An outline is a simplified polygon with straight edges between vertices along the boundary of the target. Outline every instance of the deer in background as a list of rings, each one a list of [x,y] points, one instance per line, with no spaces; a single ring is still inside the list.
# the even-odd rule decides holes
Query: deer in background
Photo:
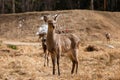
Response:
[[[39,36],[38,40],[38,42],[40,38],[42,43],[42,48],[45,55],[44,58],[45,56],[44,65],[45,67],[46,65],[46,60],[47,62],[47,66],[49,66],[49,59],[48,58],[49,54],[47,50],[46,40],[48,27],[47,22],[47,18],[48,17],[44,16],[43,15],[42,20],[44,20],[45,23],[42,25],[40,27],[37,33],[35,34]]]
[[[47,23],[47,16],[42,16],[41,18],[44,22],[45,23],[41,25],[36,33],[36,35],[40,36],[39,37],[38,40],[43,37],[47,35],[48,26]]]
[[[57,20],[59,15],[55,15],[52,19],[48,19],[48,25],[47,40],[47,48],[50,53],[52,61],[53,69],[53,75],[55,75],[55,64],[57,59],[58,76],[59,74],[60,76],[60,69],[59,65],[61,54],[64,54],[62,53],[69,55],[67,56],[71,59],[72,63],[72,67],[71,74],[75,73],[74,72],[75,67],[76,69],[76,74],[78,70],[78,58],[79,48],[79,44],[80,40],[79,39],[76,35],[72,34],[68,36],[63,35],[55,33],[55,31]]]
[[[106,39],[109,43],[111,39],[110,36],[111,36],[110,33],[105,33],[105,34]]]
[[[45,58],[44,62],[44,66],[46,66],[46,60],[47,62],[47,66],[49,66],[49,60],[48,55],[49,57],[49,52],[47,50],[46,37],[46,35],[43,36],[41,42],[42,40],[42,45],[43,51],[45,55],[44,58]]]

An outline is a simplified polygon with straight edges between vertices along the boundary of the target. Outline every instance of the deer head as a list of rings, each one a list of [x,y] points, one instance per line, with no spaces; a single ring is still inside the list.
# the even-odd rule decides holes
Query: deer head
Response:
[[[51,29],[52,30],[56,28],[56,26],[57,20],[59,15],[57,14],[53,16],[52,17],[52,18],[48,20],[49,29]]]

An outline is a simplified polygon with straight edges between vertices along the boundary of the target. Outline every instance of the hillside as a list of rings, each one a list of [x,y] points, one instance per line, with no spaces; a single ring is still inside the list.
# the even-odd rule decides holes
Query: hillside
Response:
[[[15,14],[10,14],[0,15],[0,80],[120,80],[120,35],[119,37],[120,31],[120,13],[118,12],[101,12],[97,11],[77,10],[71,10],[67,11],[64,11],[38,12]],[[50,56],[49,57],[49,66],[44,67],[44,54],[42,50],[41,43],[42,42],[37,42],[38,38],[35,34],[39,25],[40,25],[44,22],[39,18],[43,15],[49,14],[53,15],[57,13],[61,15],[58,20],[58,30],[62,25],[61,29],[71,29],[75,31],[73,33],[77,34],[80,38],[81,42],[79,46],[78,61],[79,61],[78,65],[78,73],[76,74],[70,74],[72,66],[71,67],[72,64],[69,58],[68,58],[64,55],[61,56],[60,61],[60,66],[61,74],[59,77],[57,74],[57,65],[56,68],[56,75],[52,75],[52,64]],[[106,32],[111,33],[112,40],[109,42],[105,41],[105,35],[104,35]],[[22,26],[21,28],[20,24],[21,22]]]
[[[111,33],[113,39],[118,40],[120,39],[120,36],[118,35],[120,32],[120,13],[118,12],[103,12],[97,11],[79,10],[70,10],[66,11],[56,11],[36,12],[32,12],[17,14],[10,14],[0,15],[0,37],[3,39],[13,40],[30,41],[35,41],[36,39],[35,33],[36,33],[38,26],[42,24],[44,22],[39,18],[43,15],[47,15],[48,14],[53,15],[57,13],[57,14],[61,14],[60,18],[58,20],[58,29],[59,29],[61,25],[62,30],[63,29],[73,29],[78,35],[79,36],[83,38],[81,39],[90,40],[103,40],[105,32],[107,32]],[[22,26],[22,27],[19,26],[21,22]]]

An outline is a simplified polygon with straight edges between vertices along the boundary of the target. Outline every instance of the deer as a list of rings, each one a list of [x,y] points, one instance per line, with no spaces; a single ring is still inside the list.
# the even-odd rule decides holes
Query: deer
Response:
[[[44,59],[45,57],[44,64],[44,68],[46,65],[46,60],[47,62],[47,66],[49,66],[49,58],[48,60],[49,52],[47,50],[46,39],[47,35],[46,37],[47,33],[47,30],[46,30],[43,32],[41,32],[41,28],[39,28],[38,32],[35,34],[39,36],[38,38],[38,42],[41,38],[43,53],[44,51]],[[48,28],[47,21],[47,17],[45,16],[43,16],[41,17],[44,22],[46,22],[41,26],[47,28]]]
[[[45,58],[44,63],[44,68],[46,65],[46,60],[47,62],[47,66],[49,66],[49,60],[48,55],[49,57],[49,52],[47,50],[46,37],[46,35],[44,35],[41,40],[42,44],[43,51],[45,55],[44,58]]]
[[[110,33],[105,33],[105,35],[107,42],[110,42],[111,38],[110,40]]]
[[[41,39],[43,37],[47,35],[47,27],[48,29],[47,20],[47,16],[43,15],[45,16],[42,16],[41,18],[44,22],[45,23],[41,25],[36,33],[36,35],[40,36],[39,37],[38,40],[38,42],[40,38]],[[46,30],[43,29],[44,26]],[[41,27],[42,27],[42,28],[41,29]]]
[[[78,70],[78,59],[79,47],[80,39],[74,34],[72,34],[68,35],[68,36],[55,33],[55,30],[57,26],[56,27],[57,20],[59,16],[57,13],[56,15],[52,16],[52,19],[49,18],[47,22],[48,24],[47,41],[46,39],[47,47],[47,48],[50,53],[52,61],[53,71],[52,69],[52,74],[55,75],[55,65],[57,60],[58,75],[60,75],[60,66],[59,66],[61,55],[67,54],[67,55],[70,59],[72,62],[72,67],[71,74],[75,73],[74,72],[75,67],[76,69],[76,74]]]

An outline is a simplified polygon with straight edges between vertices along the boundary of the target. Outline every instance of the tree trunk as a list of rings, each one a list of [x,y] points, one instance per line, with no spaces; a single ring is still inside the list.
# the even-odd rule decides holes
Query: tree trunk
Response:
[[[25,0],[22,0],[22,5],[21,6],[22,8],[22,12],[25,12]]]
[[[111,11],[114,11],[114,4],[115,0],[111,0]]]
[[[29,6],[30,2],[29,4],[30,0],[26,0],[26,11],[29,11],[30,9],[30,4]]]
[[[118,0],[116,0],[116,4],[115,8],[116,8],[115,10],[117,11],[117,4],[118,6],[117,1]]]
[[[73,7],[72,0],[68,0],[68,9],[71,8],[69,9],[73,9]]]
[[[31,4],[30,9],[32,11],[36,10],[34,8],[34,2],[35,1],[31,0]]]
[[[104,0],[104,11],[106,11],[107,4],[107,0]]]
[[[5,5],[4,0],[2,0],[2,13],[5,13],[5,8],[4,3]]]
[[[91,0],[91,10],[94,10],[94,0]]]
[[[12,10],[14,14],[15,12],[15,0],[12,0]]]

